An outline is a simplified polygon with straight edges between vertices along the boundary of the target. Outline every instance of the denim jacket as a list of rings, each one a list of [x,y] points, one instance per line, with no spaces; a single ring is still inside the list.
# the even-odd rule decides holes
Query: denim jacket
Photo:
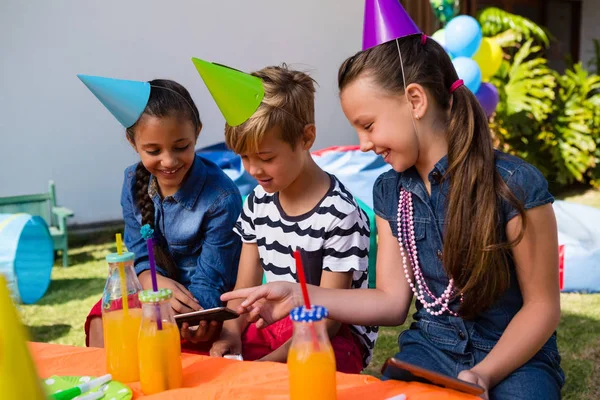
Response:
[[[446,213],[445,199],[449,188],[449,181],[440,181],[448,167],[447,155],[438,162],[428,176],[431,187],[431,196],[427,193],[425,185],[414,167],[402,173],[398,173],[392,170],[380,175],[374,186],[374,210],[377,215],[389,222],[393,234],[397,237],[397,213],[400,187],[413,195],[415,237],[421,269],[429,287],[435,295],[440,296],[448,285],[448,278],[442,263],[444,220]],[[511,276],[511,285],[495,304],[472,320],[468,321],[445,313],[439,316],[430,315],[417,300],[415,317],[417,327],[431,336],[433,340],[451,347],[471,345],[488,353],[494,346],[514,316],[522,308],[523,300],[517,279],[513,260],[509,257]],[[549,193],[546,179],[536,168],[518,158],[496,151],[495,156],[496,169],[512,191],[527,210],[553,201],[553,196]],[[517,210],[505,201],[500,204],[501,226],[505,227],[509,220],[517,215]],[[558,357],[555,335],[553,335],[543,347]],[[460,302],[456,301],[450,305],[452,310],[458,311]],[[505,241],[505,229],[502,229]],[[466,349],[453,349],[461,351]]]
[[[242,203],[238,189],[228,176],[215,164],[196,155],[192,166],[180,189],[173,195],[162,199],[156,188],[155,178],[151,176],[148,191],[154,203],[155,209],[155,218],[154,223],[155,237],[170,252],[179,269],[178,282],[186,287],[205,309],[221,306],[220,295],[234,288],[237,275],[241,244],[239,237],[231,232],[241,211]],[[149,269],[148,254],[146,244],[140,233],[142,217],[135,200],[135,176],[136,164],[126,169],[121,201],[125,223],[124,240],[128,250],[135,253],[135,270],[137,274]],[[166,276],[166,271],[157,264],[157,272]]]

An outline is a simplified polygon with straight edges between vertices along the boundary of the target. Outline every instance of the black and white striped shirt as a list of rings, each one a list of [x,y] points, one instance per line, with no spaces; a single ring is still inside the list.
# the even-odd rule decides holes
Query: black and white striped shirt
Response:
[[[298,282],[293,251],[300,248],[307,282],[316,285],[320,284],[322,271],[339,272],[353,272],[352,288],[368,288],[368,260],[370,227],[368,217],[338,179],[331,175],[331,187],[323,198],[311,211],[299,216],[288,216],[280,205],[277,193],[269,194],[258,185],[246,200],[241,214],[234,229],[245,243],[256,243],[267,282],[281,281]],[[369,363],[377,336],[377,327],[349,326],[364,346],[363,360],[365,367]]]

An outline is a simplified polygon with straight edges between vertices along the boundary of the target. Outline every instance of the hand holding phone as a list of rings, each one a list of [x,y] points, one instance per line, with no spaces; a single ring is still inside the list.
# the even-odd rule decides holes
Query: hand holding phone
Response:
[[[195,326],[199,325],[200,321],[206,321],[208,322],[213,321],[222,322],[226,320],[234,319],[239,317],[238,313],[226,307],[217,307],[217,308],[195,311],[187,313],[175,315],[175,320],[180,328],[185,321],[191,326]]]

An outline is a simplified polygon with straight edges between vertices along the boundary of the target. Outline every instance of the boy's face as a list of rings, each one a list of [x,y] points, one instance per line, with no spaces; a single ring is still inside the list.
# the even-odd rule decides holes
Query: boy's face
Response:
[[[290,144],[280,139],[280,127],[273,127],[266,132],[258,148],[258,152],[253,154],[247,153],[240,154],[244,167],[258,182],[267,193],[274,193],[284,190],[293,183],[298,176],[304,165],[304,149],[300,140],[293,150]]]

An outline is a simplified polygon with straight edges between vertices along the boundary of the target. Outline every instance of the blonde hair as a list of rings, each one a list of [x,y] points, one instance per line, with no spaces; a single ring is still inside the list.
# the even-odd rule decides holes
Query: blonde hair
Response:
[[[296,144],[303,134],[305,126],[314,123],[314,107],[315,81],[305,73],[289,69],[285,63],[280,66],[269,66],[251,74],[262,79],[265,92],[264,98],[256,111],[249,119],[239,126],[233,127],[226,124],[225,131],[225,140],[228,147],[238,154],[257,152],[266,132],[273,127],[279,127],[281,139],[295,148]]]

